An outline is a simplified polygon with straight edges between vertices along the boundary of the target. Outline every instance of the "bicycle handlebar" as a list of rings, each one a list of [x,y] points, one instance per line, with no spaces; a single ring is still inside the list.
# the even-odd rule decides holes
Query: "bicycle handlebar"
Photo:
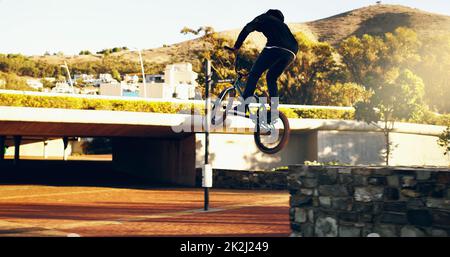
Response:
[[[228,46],[224,46],[224,49],[230,51],[234,52],[236,50],[233,48]]]

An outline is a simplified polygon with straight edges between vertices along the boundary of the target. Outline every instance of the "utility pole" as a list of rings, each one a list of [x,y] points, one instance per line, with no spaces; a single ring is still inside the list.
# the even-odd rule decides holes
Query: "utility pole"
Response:
[[[144,64],[142,56],[141,50],[137,48],[134,48],[138,51],[139,57],[141,68],[143,82],[144,92],[144,98],[148,97],[147,96],[147,91],[145,75]]]
[[[70,72],[67,64],[65,60],[64,62],[64,65],[61,66],[64,67],[66,69],[68,76],[69,83],[71,87],[73,95],[75,92],[74,87]]]

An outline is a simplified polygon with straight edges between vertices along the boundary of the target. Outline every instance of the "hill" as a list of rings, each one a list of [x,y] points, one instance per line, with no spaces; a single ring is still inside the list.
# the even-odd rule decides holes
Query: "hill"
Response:
[[[393,31],[399,27],[407,27],[416,31],[419,36],[424,36],[433,35],[450,32],[450,16],[446,16],[422,11],[418,9],[397,5],[375,5],[354,10],[320,20],[304,23],[317,37],[321,41],[326,41],[334,45],[338,44],[344,39],[352,35],[360,36],[364,34],[378,35]]]
[[[325,41],[330,43],[336,45],[346,38],[352,35],[359,36],[365,34],[379,35],[384,33],[393,31],[398,27],[402,26],[414,29],[420,36],[434,35],[444,33],[449,33],[450,29],[450,16],[435,14],[408,7],[397,5],[372,5],[315,21],[300,23],[293,23],[289,24],[290,28],[295,32],[302,32],[313,40]],[[192,55],[192,50],[202,47],[202,39],[198,38],[167,46],[143,51],[143,56],[146,62],[150,62],[160,64],[177,61],[189,61],[196,57]],[[71,63],[88,62],[102,59],[100,55],[92,55],[86,56],[81,56],[64,57],[56,56],[33,56],[37,59],[52,63],[62,63],[63,59]],[[257,32],[251,34],[248,40],[250,45],[258,48],[262,48],[266,41],[262,34]],[[135,61],[138,60],[136,52],[120,52],[112,55]],[[232,30],[220,32],[218,33],[235,41],[241,29],[235,29]]]

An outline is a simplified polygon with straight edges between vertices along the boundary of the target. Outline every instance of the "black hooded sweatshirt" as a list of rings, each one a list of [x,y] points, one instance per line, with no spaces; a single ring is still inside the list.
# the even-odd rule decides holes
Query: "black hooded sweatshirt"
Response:
[[[278,47],[285,48],[291,51],[296,54],[298,51],[298,43],[292,33],[288,27],[284,22],[277,18],[266,13],[257,17],[252,21],[245,26],[239,35],[237,40],[234,46],[237,49],[239,49],[249,34],[254,31],[262,32],[267,39],[266,47]]]

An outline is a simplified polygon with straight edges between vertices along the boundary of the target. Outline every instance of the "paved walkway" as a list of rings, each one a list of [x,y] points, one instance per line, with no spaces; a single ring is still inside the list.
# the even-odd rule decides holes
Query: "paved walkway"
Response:
[[[138,236],[288,236],[290,232],[289,224],[288,205],[289,195],[284,191],[260,191],[226,190],[212,189],[211,194],[210,212],[203,212],[203,189],[159,188],[141,189],[89,187],[12,185],[0,185],[0,236]]]

